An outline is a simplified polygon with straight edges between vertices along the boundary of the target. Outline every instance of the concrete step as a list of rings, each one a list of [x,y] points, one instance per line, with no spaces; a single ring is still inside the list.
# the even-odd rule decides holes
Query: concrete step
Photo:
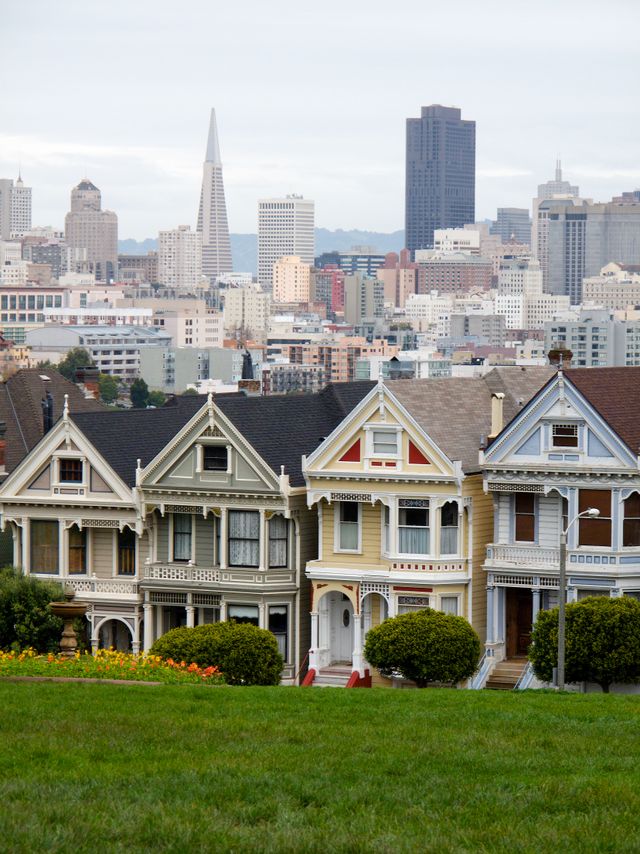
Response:
[[[322,668],[315,678],[313,685],[319,687],[345,687],[352,673],[352,668],[339,666],[331,666]]]

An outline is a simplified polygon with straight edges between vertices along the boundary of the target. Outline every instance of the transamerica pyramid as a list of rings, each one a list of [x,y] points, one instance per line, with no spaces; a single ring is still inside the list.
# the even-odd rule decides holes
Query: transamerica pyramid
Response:
[[[197,224],[197,231],[202,234],[202,273],[213,282],[216,276],[233,271],[222,171],[222,166],[218,138],[215,109],[212,108],[205,161],[203,165],[203,177]]]

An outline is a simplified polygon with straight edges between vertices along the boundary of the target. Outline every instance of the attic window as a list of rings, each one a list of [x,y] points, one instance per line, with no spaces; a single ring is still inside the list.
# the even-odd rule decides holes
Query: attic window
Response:
[[[578,447],[578,426],[575,424],[554,424],[552,427],[552,441],[553,447]]]
[[[61,458],[59,464],[59,481],[65,483],[81,483],[83,480],[83,465],[82,460],[76,459],[69,459]]]
[[[373,430],[373,452],[375,456],[382,455],[396,455],[398,446],[397,441],[398,437],[396,431]]]
[[[203,471],[219,471],[226,472],[228,468],[228,450],[226,446],[222,445],[205,445],[203,448]]]

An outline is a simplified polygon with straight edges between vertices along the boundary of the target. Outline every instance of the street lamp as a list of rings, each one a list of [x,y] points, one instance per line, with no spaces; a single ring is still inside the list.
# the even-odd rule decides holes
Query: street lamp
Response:
[[[565,684],[565,611],[566,589],[566,568],[567,534],[573,524],[581,517],[594,518],[600,517],[600,510],[592,507],[578,514],[570,521],[565,530],[561,532],[560,543],[559,588],[558,646],[557,681],[557,690],[564,690]]]

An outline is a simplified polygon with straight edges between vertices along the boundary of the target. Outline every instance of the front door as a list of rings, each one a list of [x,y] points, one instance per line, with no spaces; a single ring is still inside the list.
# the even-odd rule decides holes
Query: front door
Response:
[[[331,664],[351,664],[353,652],[353,607],[349,599],[341,593],[332,593],[330,619],[331,623],[330,640],[330,656]]]
[[[531,634],[533,614],[533,598],[531,590],[526,589],[508,588],[506,592],[506,654],[507,658],[526,656],[531,640]]]

